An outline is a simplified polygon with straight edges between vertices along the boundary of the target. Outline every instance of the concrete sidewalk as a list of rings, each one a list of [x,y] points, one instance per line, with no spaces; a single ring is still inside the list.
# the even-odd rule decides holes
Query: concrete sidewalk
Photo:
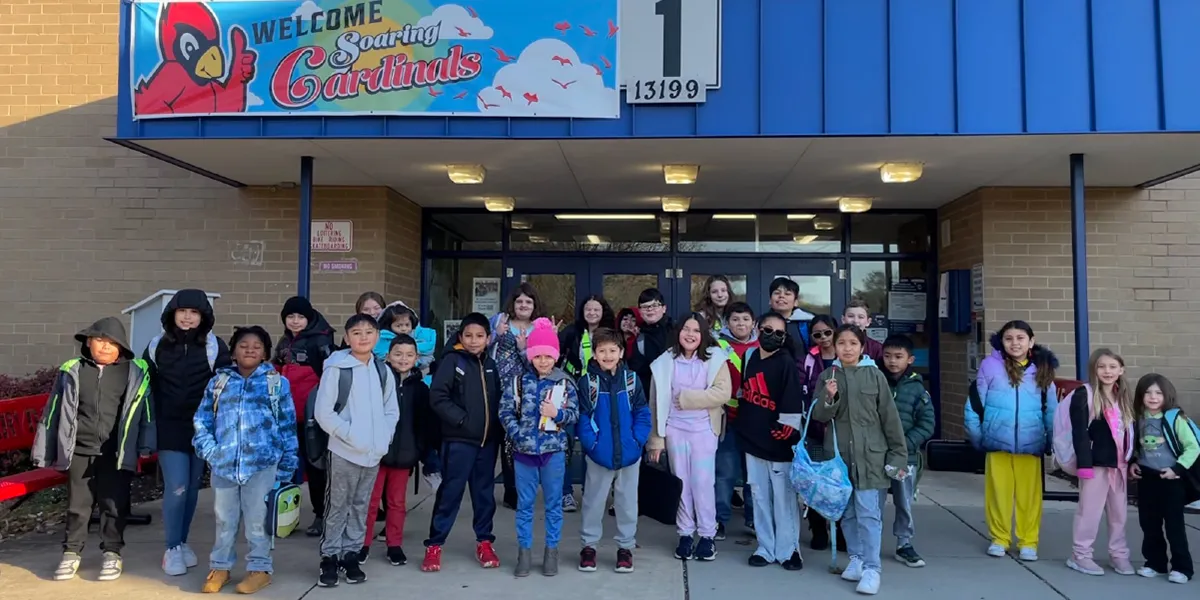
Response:
[[[405,545],[410,561],[406,566],[392,567],[383,559],[383,543],[375,543],[371,561],[364,567],[370,580],[362,585],[315,588],[318,560],[315,541],[299,532],[276,543],[274,583],[256,597],[271,599],[353,598],[359,600],[425,597],[447,600],[521,597],[536,592],[546,597],[572,599],[738,600],[750,597],[782,597],[857,598],[852,585],[827,572],[829,553],[807,551],[805,570],[789,573],[776,566],[755,569],[745,565],[754,543],[735,525],[714,563],[680,562],[670,557],[676,541],[674,529],[643,518],[640,529],[635,573],[621,576],[612,572],[616,546],[607,539],[600,548],[600,571],[584,574],[574,569],[578,548],[579,513],[566,515],[558,578],[540,576],[541,540],[535,542],[535,571],[528,579],[518,580],[511,576],[515,550],[513,511],[498,509],[495,528],[502,568],[484,571],[474,562],[470,506],[465,504],[444,554],[442,573],[424,574],[418,570],[433,498],[426,494],[411,498]],[[1069,554],[1073,503],[1046,503],[1038,563],[1022,563],[1012,558],[987,558],[982,476],[930,472],[923,480],[915,509],[918,535],[915,544],[929,564],[923,569],[909,569],[891,559],[890,509],[885,517],[883,596],[904,600],[1043,599],[1091,600],[1143,594],[1193,595],[1197,581],[1180,588],[1164,581],[1120,576],[1088,577],[1069,570],[1063,564]],[[207,573],[207,552],[213,540],[212,495],[204,491],[189,543],[201,554],[201,565],[183,577],[166,577],[159,568],[163,547],[158,502],[140,506],[157,518],[152,526],[128,528],[124,575],[118,582],[96,582],[100,560],[94,533],[77,581],[57,583],[49,579],[60,555],[60,533],[34,535],[0,544],[0,584],[5,600],[74,600],[180,598],[197,594]],[[1140,565],[1140,533],[1132,507],[1127,532],[1136,563]],[[1193,553],[1200,554],[1200,518],[1189,516],[1189,536]],[[1107,564],[1102,540],[1097,549],[1097,562]],[[610,517],[606,522],[608,536],[615,533]],[[239,564],[234,580],[243,575]]]

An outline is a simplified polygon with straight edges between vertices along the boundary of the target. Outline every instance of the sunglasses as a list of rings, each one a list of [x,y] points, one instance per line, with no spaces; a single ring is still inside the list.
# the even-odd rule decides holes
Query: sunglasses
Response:
[[[820,331],[815,331],[811,334],[813,338],[819,340],[828,338],[833,336],[833,330],[822,330]]]
[[[759,327],[760,334],[767,336],[771,336],[777,333],[786,333],[786,331],[781,329],[776,329],[769,326]]]

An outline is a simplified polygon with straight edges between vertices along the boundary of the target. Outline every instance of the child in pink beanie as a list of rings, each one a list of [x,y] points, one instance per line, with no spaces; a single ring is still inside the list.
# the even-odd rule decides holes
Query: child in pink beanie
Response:
[[[545,317],[535,320],[526,342],[526,353],[531,367],[511,382],[502,382],[503,394],[499,409],[499,418],[512,442],[517,493],[516,526],[519,550],[514,574],[518,577],[528,576],[531,568],[534,510],[539,485],[543,492],[545,509],[546,545],[542,568],[544,576],[557,575],[558,551],[563,518],[561,498],[566,462],[565,452],[568,447],[567,431],[573,427],[579,417],[576,384],[563,370],[555,366],[561,353],[555,325]]]

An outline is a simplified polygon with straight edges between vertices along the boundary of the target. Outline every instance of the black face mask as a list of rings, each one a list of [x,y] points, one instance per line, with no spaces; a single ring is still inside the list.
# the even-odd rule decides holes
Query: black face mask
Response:
[[[782,348],[786,340],[786,332],[782,331],[774,331],[769,334],[760,332],[759,340],[759,344],[762,349],[767,352],[773,352]]]

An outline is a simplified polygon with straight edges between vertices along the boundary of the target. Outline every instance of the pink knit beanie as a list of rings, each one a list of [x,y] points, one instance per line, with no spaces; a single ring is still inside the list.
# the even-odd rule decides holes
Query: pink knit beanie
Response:
[[[531,360],[537,356],[550,355],[557,361],[560,355],[559,342],[556,329],[550,320],[544,317],[534,320],[532,330],[528,335],[526,342],[526,356]]]

